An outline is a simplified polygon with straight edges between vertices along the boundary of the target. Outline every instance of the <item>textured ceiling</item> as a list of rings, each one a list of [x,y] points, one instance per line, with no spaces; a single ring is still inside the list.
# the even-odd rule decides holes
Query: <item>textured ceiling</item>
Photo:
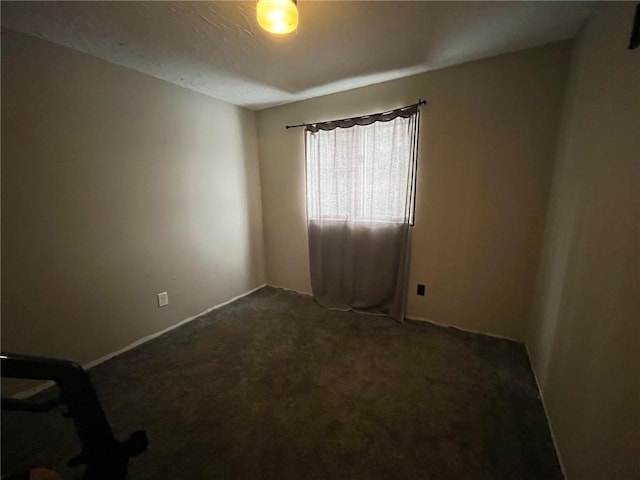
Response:
[[[299,4],[300,24],[297,32],[285,37],[277,37],[262,31],[255,22],[255,2],[202,1],[198,2],[1,2],[2,26],[29,34],[66,46],[237,105],[258,109],[371,84],[486,57],[574,37],[591,9],[589,2],[325,2],[300,0]]]

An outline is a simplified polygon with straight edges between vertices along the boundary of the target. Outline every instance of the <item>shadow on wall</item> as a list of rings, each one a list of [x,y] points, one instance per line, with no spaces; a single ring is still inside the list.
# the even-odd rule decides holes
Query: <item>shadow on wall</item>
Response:
[[[638,191],[640,139],[639,132],[640,98],[638,84],[640,77],[640,51],[628,49],[636,4],[628,1],[599,4],[582,31],[574,54],[569,92],[566,101],[542,257],[527,343],[567,477],[572,479],[635,478],[640,470],[640,382],[640,329],[638,232],[640,219]]]
[[[248,201],[245,210],[247,215],[245,220],[249,244],[247,260],[250,272],[250,277],[255,282],[265,282],[265,269],[263,223],[262,200],[260,177],[260,167],[258,153],[257,130],[255,114],[248,110],[238,110],[242,126],[241,131],[246,133],[241,136],[242,145],[240,149],[244,163],[244,189]]]

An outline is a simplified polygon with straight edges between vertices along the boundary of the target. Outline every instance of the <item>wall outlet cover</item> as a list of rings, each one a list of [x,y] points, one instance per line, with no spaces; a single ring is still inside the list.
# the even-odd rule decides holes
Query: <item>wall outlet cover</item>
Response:
[[[425,294],[425,285],[423,284],[418,284],[417,287],[417,295],[422,296],[426,295]]]
[[[168,293],[166,292],[162,292],[157,295],[158,303],[158,307],[163,307],[169,304]]]

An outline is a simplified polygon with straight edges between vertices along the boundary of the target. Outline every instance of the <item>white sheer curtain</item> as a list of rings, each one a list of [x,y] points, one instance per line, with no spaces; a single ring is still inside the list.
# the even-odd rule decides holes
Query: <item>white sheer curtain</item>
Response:
[[[306,128],[307,205],[311,279],[314,296],[319,303],[330,308],[352,309],[387,314],[400,320],[404,318],[411,230],[415,203],[415,183],[419,113],[417,105],[381,115],[315,125]]]

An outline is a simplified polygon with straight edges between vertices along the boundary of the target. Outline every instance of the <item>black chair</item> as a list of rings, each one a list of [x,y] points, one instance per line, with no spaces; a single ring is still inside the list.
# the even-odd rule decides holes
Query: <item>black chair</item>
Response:
[[[38,403],[28,400],[22,400],[2,397],[2,409],[35,412],[44,412],[62,405],[66,407],[66,414],[73,421],[82,446],[82,452],[68,461],[69,466],[87,465],[83,476],[83,480],[125,480],[127,473],[129,459],[145,451],[148,445],[148,440],[145,431],[136,431],[123,441],[118,441],[113,435],[111,428],[87,373],[79,364],[69,361],[22,355],[0,354],[1,377],[42,380],[53,380],[59,387],[60,395],[54,400]]]

